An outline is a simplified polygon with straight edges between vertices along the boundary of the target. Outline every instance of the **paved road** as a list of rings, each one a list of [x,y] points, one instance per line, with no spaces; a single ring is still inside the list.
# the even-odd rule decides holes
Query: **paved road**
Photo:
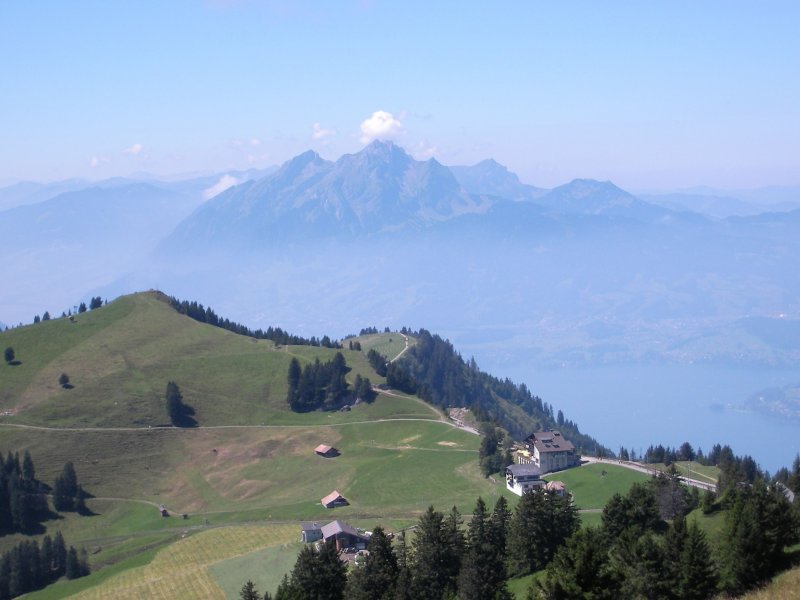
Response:
[[[657,475],[659,471],[645,464],[629,461],[621,461],[613,459],[609,459],[586,456],[581,456],[581,462],[587,464],[599,463],[619,466],[650,475]],[[686,476],[679,476],[680,480],[689,486],[704,490],[716,491],[716,484],[685,477]]]

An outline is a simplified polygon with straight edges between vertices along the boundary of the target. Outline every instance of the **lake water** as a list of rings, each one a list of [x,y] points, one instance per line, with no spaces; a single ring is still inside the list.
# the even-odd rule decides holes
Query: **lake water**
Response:
[[[800,448],[800,420],[788,420],[773,415],[745,409],[743,405],[750,396],[764,389],[800,383],[800,369],[735,368],[704,365],[622,365],[544,370],[506,364],[493,367],[478,360],[480,365],[493,374],[507,376],[516,382],[525,382],[534,394],[563,411],[566,417],[578,423],[579,427],[615,451],[622,445],[635,449],[638,455],[650,445],[662,444],[676,447],[685,441],[707,452],[714,443],[729,444],[736,455],[750,454],[762,467],[772,472],[783,466],[789,467]]]

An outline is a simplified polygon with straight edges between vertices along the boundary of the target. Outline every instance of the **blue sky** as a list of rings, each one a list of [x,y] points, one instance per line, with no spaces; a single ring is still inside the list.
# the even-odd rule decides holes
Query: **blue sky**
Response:
[[[170,1],[166,2],[0,2],[0,181],[19,179],[50,180],[72,177],[101,178],[143,171],[170,174],[269,166],[312,147],[328,159],[359,150],[371,137],[391,137],[420,159],[434,156],[444,164],[470,164],[492,156],[530,183],[552,187],[576,177],[608,178],[629,189],[671,189],[700,185],[731,188],[800,184],[800,3],[794,2],[365,2]]]

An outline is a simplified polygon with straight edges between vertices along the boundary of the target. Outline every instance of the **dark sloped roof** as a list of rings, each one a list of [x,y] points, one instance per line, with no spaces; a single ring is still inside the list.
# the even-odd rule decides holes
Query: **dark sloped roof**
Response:
[[[541,476],[543,472],[541,468],[532,464],[513,464],[508,466],[506,470],[511,473],[514,477],[535,475],[536,476]]]
[[[321,527],[323,536],[326,540],[331,537],[340,533],[344,533],[352,536],[363,537],[356,529],[349,525],[338,520],[335,520]]]

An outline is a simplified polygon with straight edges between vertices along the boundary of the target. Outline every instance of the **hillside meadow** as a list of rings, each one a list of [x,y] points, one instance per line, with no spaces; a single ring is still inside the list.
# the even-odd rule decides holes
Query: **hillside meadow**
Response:
[[[299,544],[299,521],[340,519],[368,529],[380,524],[392,530],[410,526],[430,504],[445,512],[454,506],[468,516],[479,495],[492,505],[501,494],[514,506],[518,498],[506,490],[502,477],[484,479],[478,468],[479,437],[453,426],[441,412],[415,397],[393,391],[381,392],[372,404],[360,403],[348,411],[292,414],[286,402],[288,364],[294,356],[303,364],[332,358],[336,350],[309,346],[284,346],[231,333],[176,313],[158,292],[123,297],[99,309],[0,333],[0,345],[13,347],[20,365],[1,365],[0,407],[11,414],[0,417],[0,451],[31,452],[39,480],[51,483],[66,461],[71,461],[86,492],[89,517],[66,512],[44,523],[37,537],[61,531],[69,543],[87,548],[94,573],[85,579],[58,583],[30,597],[56,598],[78,593],[77,598],[235,598],[244,579],[251,577],[264,590],[273,588],[293,563]],[[599,510],[608,498],[646,476],[609,465],[601,472],[595,465],[552,475],[574,491],[585,524],[599,522]],[[386,333],[361,336],[362,352],[342,350],[350,370],[346,378],[367,377],[375,384],[385,382],[371,368],[364,354],[373,347],[391,358],[407,347],[402,334]],[[186,404],[193,408],[198,427],[179,429],[168,425],[164,395],[167,380],[178,382]],[[332,510],[321,507],[320,499],[336,488],[351,504]],[[336,446],[341,455],[330,460],[317,456],[313,449],[320,443]],[[19,534],[0,537],[0,551],[24,538]],[[60,373],[67,373],[74,388],[66,389],[57,384]],[[157,509],[163,503],[172,515],[164,519]]]

